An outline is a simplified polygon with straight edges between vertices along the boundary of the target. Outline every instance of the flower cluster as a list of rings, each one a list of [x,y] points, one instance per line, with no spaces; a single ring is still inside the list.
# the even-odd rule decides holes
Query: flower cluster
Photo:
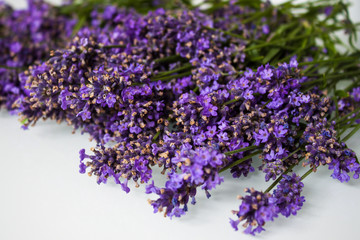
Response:
[[[96,154],[88,165],[90,172],[98,176],[103,175],[98,158],[113,168],[114,173],[130,178],[125,172],[132,168],[135,182],[139,178],[146,183],[148,178],[141,178],[142,172],[135,167],[135,161],[129,161],[124,170],[119,167],[123,164],[112,160],[108,153],[116,153],[121,161],[138,156],[137,162],[146,168],[156,165],[169,169],[174,165],[170,159],[175,156],[175,152],[189,135],[178,127],[175,133],[168,119],[174,119],[179,112],[166,107],[176,104],[175,96],[183,99],[197,83],[200,87],[199,99],[206,108],[200,113],[207,117],[216,117],[219,107],[211,104],[207,106],[206,102],[217,89],[218,100],[224,102],[230,99],[225,84],[220,91],[218,80],[224,81],[220,76],[222,71],[229,72],[229,66],[233,72],[239,61],[232,57],[240,52],[237,48],[223,48],[224,43],[238,46],[240,39],[223,34],[215,35],[212,29],[214,17],[233,15],[251,10],[238,8],[235,4],[233,8],[227,8],[216,12],[212,15],[205,15],[198,10],[177,12],[173,15],[163,9],[159,9],[144,16],[139,15],[130,10],[117,9],[110,6],[105,8],[103,12],[93,11],[91,25],[82,28],[66,49],[53,51],[50,59],[42,64],[32,67],[20,76],[29,95],[16,101],[26,127],[41,118],[50,118],[59,121],[65,121],[87,133],[99,144],[98,149],[93,149]],[[220,140],[222,151],[225,147],[231,150],[250,144],[240,138],[234,140],[229,146],[230,128],[226,125],[229,120],[218,121],[219,132],[216,125],[207,123],[201,127],[212,129],[217,136],[213,142]],[[128,155],[128,150],[141,146],[152,146],[150,157],[147,150],[136,151]],[[243,174],[255,170],[250,165],[250,159],[243,166]],[[174,60],[170,60],[160,65],[158,59],[165,58],[173,55],[179,56]],[[197,134],[194,138],[195,147],[200,147],[201,137]],[[185,58],[190,64],[184,67],[178,67]],[[238,31],[250,30],[252,26],[248,25]],[[201,128],[195,128],[192,132],[201,134]],[[178,72],[186,77],[178,77],[171,75]],[[105,146],[111,142],[118,143],[112,147]],[[243,156],[239,152],[233,158]],[[182,73],[195,67],[194,71]],[[222,113],[226,112],[227,108],[222,108]],[[160,139],[152,144],[155,138]]]
[[[314,124],[309,124],[304,133],[305,140],[306,160],[303,165],[308,165],[315,170],[319,165],[329,165],[329,169],[333,170],[332,177],[342,182],[348,182],[350,179],[349,173],[352,172],[354,173],[353,177],[357,179],[359,177],[360,169],[360,165],[356,159],[356,154],[350,149],[346,147],[346,144],[337,140],[336,132],[334,128],[334,123],[328,124],[327,121],[319,120],[316,125]]]
[[[272,196],[270,200],[271,203],[276,205],[278,209],[276,210],[285,217],[289,217],[292,213],[292,215],[296,215],[303,205],[305,201],[304,196],[301,196],[302,189],[305,185],[301,182],[301,178],[294,173],[291,175],[282,175],[283,179],[279,183],[277,187],[273,192]]]
[[[355,128],[359,122],[360,88],[354,85],[349,95],[341,91],[339,102],[336,97],[339,93],[335,88],[333,100],[317,83],[324,81],[313,63],[306,62],[312,57],[312,51],[318,51],[321,46],[306,47],[307,42],[318,42],[313,39],[302,43],[300,50],[287,46],[286,41],[294,42],[311,36],[296,36],[303,27],[309,32],[308,19],[292,31],[294,23],[283,8],[280,12],[269,2],[243,6],[235,1],[203,11],[197,8],[157,9],[142,15],[132,9],[98,5],[88,14],[89,21],[74,27],[75,21],[59,14],[58,9],[37,0],[29,0],[29,10],[16,11],[0,3],[1,40],[0,73],[0,104],[19,113],[25,128],[41,119],[52,119],[60,122],[65,121],[74,128],[90,135],[96,146],[90,149],[91,155],[84,149],[80,150],[79,173],[97,176],[97,184],[106,183],[112,178],[127,194],[130,190],[127,182],[134,181],[135,185],[146,184],[146,193],[158,198],[149,201],[155,212],[164,212],[164,216],[179,217],[188,212],[188,202],[195,204],[197,191],[201,188],[209,199],[211,190],[225,181],[220,172],[230,169],[233,178],[245,177],[256,170],[253,163],[257,155],[266,181],[275,180],[274,184],[265,192],[248,189],[236,214],[237,218],[229,221],[236,231],[240,222],[245,221],[246,233],[254,234],[263,231],[264,224],[280,215],[295,215],[304,203],[302,177],[288,173],[301,162],[315,171],[320,165],[328,165],[333,177],[342,181],[349,181],[351,172],[356,179],[360,173],[360,166],[355,154],[339,139],[346,123]],[[159,168],[167,178],[164,188],[156,186],[152,176],[154,168]],[[318,11],[330,18],[337,12],[317,5]],[[333,84],[338,75],[330,76],[329,85]],[[321,59],[314,64],[322,64],[328,61]]]
[[[242,204],[239,207],[239,211],[232,211],[239,218],[235,220],[230,219],[230,223],[235,230],[238,230],[238,226],[241,221],[245,220],[244,228],[246,227],[245,233],[255,235],[255,233],[259,233],[264,230],[263,226],[266,222],[275,220],[273,219],[277,217],[277,209],[275,205],[270,202],[271,194],[267,193],[260,192],[253,189],[245,189],[245,192],[249,193],[249,195],[238,197],[242,200]]]
[[[51,118],[60,121],[66,121],[76,128],[83,127],[85,132],[89,132],[92,137],[103,144],[109,140],[113,140],[128,128],[131,133],[146,132],[147,128],[160,129],[164,126],[155,126],[154,122],[161,120],[164,105],[173,98],[172,89],[176,94],[180,94],[189,88],[194,86],[194,81],[189,77],[176,80],[171,74],[158,74],[157,78],[149,79],[151,75],[166,71],[175,73],[183,58],[187,58],[191,64],[180,71],[197,67],[193,75],[199,76],[200,85],[208,85],[218,80],[220,69],[211,69],[226,62],[232,63],[231,55],[238,53],[238,49],[227,50],[227,54],[223,53],[222,45],[226,42],[240,41],[238,39],[215,35],[205,27],[213,23],[212,16],[205,15],[197,10],[191,11],[174,12],[175,16],[163,9],[159,9],[144,16],[140,16],[132,11],[119,9],[110,6],[105,8],[103,12],[93,11],[91,25],[81,29],[67,49],[55,51],[47,62],[32,68],[22,76],[25,87],[29,93],[24,99],[18,99],[17,104],[27,125],[35,122],[41,118]],[[169,64],[158,64],[156,59],[169,57],[173,55],[180,56]],[[135,110],[136,106],[145,106],[141,113]],[[148,124],[143,121],[145,112],[150,120]],[[135,112],[128,113],[133,105]],[[155,115],[153,108],[159,113]],[[107,125],[101,127],[102,122]]]
[[[244,225],[246,228],[244,232],[254,235],[265,230],[263,227],[267,221],[272,221],[280,214],[288,218],[291,214],[296,215],[297,211],[301,209],[305,200],[305,198],[301,195],[302,189],[304,185],[301,181],[300,177],[295,174],[291,175],[282,175],[283,179],[280,181],[278,186],[272,194],[260,192],[253,189],[245,189],[245,192],[250,193],[244,197],[239,196],[242,201],[238,211],[232,211],[238,217],[236,220],[230,219],[230,223],[235,230],[237,231],[240,222],[245,221]]]
[[[19,98],[25,97],[28,93],[24,88],[20,81],[18,74],[25,68],[30,65],[46,59],[50,50],[61,48],[65,46],[69,40],[76,20],[66,17],[61,15],[57,9],[41,0],[28,0],[28,9],[24,10],[15,10],[1,1],[0,6],[0,33],[1,37],[0,42],[0,106],[4,106],[11,111],[17,111],[16,107],[13,103]]]
[[[178,172],[172,170],[168,175],[169,180],[165,183],[165,188],[159,188],[154,185],[154,181],[146,187],[146,193],[150,194],[154,193],[160,196],[157,200],[149,200],[155,212],[161,211],[166,207],[165,216],[173,216],[178,217],[187,211],[187,205],[190,198],[192,199],[191,203],[196,204],[195,196],[199,185],[204,190],[209,198],[210,196],[208,190],[213,189],[223,181],[223,177],[220,177],[218,170],[223,164],[224,155],[213,149],[199,148],[192,150],[188,143],[182,147],[182,148],[171,160],[171,162],[179,167]],[[181,210],[180,205],[185,205]]]
[[[338,102],[337,106],[340,116],[342,116],[341,121],[336,123],[339,125],[340,124],[345,124],[343,125],[350,124],[360,124],[360,109],[359,111],[360,105],[360,87],[356,87],[352,89],[350,93],[347,97],[343,98],[339,101]]]

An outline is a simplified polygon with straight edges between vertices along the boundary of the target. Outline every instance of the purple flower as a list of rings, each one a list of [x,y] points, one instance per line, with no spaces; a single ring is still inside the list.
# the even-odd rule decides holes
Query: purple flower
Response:
[[[295,56],[291,58],[290,63],[290,67],[295,68],[299,67],[298,66],[298,63],[296,59],[296,56]]]
[[[130,127],[130,132],[133,133],[138,134],[143,130],[138,126],[132,126],[134,127]]]
[[[239,85],[241,89],[247,89],[249,86],[249,80],[246,78],[242,77],[239,81]]]
[[[172,212],[167,215],[171,218],[170,219],[174,216],[176,217],[180,217],[185,214],[185,211],[182,209],[178,207],[175,207],[172,211]]]
[[[305,165],[310,165],[310,167],[315,168],[321,165],[328,165],[330,170],[333,170],[332,177],[339,180],[341,182],[347,182],[351,179],[349,173],[354,173],[354,177],[357,178],[360,171],[360,165],[356,161],[354,152],[346,147],[346,143],[338,142],[334,125],[334,122],[328,124],[325,118],[324,120],[320,120],[315,124],[309,124],[305,130],[304,134],[305,142],[308,144],[305,146],[306,154],[306,160]]]
[[[208,110],[212,116],[217,116],[218,114],[217,113],[217,109],[219,109],[215,106],[210,106],[208,109]]]
[[[326,16],[330,16],[333,10],[333,6],[328,6],[324,8],[324,12]]]
[[[145,190],[146,194],[150,194],[152,193],[159,194],[159,190],[160,192],[159,188],[158,188],[154,185],[154,181],[151,182],[153,183],[146,185]]]
[[[360,87],[356,87],[358,88],[354,88],[351,93],[351,95],[354,99],[356,102],[360,102]]]
[[[193,202],[196,192],[196,188],[201,185],[208,197],[209,193],[208,190],[210,190],[223,181],[223,178],[219,176],[218,170],[223,165],[224,155],[212,149],[202,148],[198,148],[193,150],[186,147],[181,149],[181,151],[176,153],[176,156],[171,159],[173,163],[181,166],[178,172],[172,171],[168,174],[169,179],[166,183],[164,188],[160,190],[152,185],[147,186],[147,193],[155,193],[160,196],[158,199],[151,202],[155,212],[165,207],[167,208],[166,215],[170,216],[178,216],[179,217],[185,213],[179,210],[180,205],[184,205],[184,209],[187,209],[186,205],[191,197]],[[179,211],[179,213],[174,213]]]
[[[230,218],[230,225],[233,226],[231,227],[235,229],[235,231],[238,231],[238,226],[240,222],[239,220],[234,220]]]
[[[272,204],[269,200],[271,196],[270,194],[257,191],[253,189],[244,189],[249,194],[244,197],[239,197],[242,201],[238,211],[233,211],[233,213],[237,215],[237,219],[230,221],[232,227],[236,230],[238,230],[238,225],[241,221],[245,221],[244,227],[247,227],[244,232],[250,234],[255,235],[255,233],[259,233],[264,230],[263,227],[267,221],[271,221],[278,216],[277,213],[278,209],[276,205]]]
[[[67,89],[63,89],[65,90],[62,90],[59,96],[59,100],[61,103],[61,108],[64,110],[68,109],[67,108],[71,103],[72,102],[70,96],[72,96],[72,92],[71,94]]]
[[[83,174],[87,171],[86,170],[87,167],[83,162],[84,159],[90,157],[85,153],[85,149],[82,149],[79,151],[80,159],[79,171],[82,175]]]
[[[301,178],[294,173],[291,176],[287,175],[282,175],[283,179],[279,183],[277,187],[274,191],[270,200],[271,203],[276,205],[278,209],[278,212],[288,218],[291,214],[296,215],[298,210],[300,210],[303,205],[305,198],[301,195],[302,189],[305,185],[301,182]]]
[[[254,77],[254,73],[252,69],[248,69],[248,70],[244,72],[244,75],[246,78],[250,78]]]
[[[309,103],[310,101],[310,96],[308,95],[303,95],[301,98],[301,102],[304,103]]]
[[[17,42],[13,42],[15,43],[11,43],[10,48],[10,50],[11,52],[16,54],[16,53],[20,52],[22,47],[21,43]]]
[[[219,140],[220,140],[220,142],[228,141],[229,140],[228,135],[226,132],[222,132],[217,135]]]
[[[116,96],[114,94],[110,93],[108,94],[107,94],[106,98],[106,102],[108,106],[108,107],[112,108],[116,102]]]
[[[207,130],[206,135],[208,138],[212,138],[217,133],[216,128],[216,126],[208,126],[207,128],[208,132]],[[205,140],[204,138],[203,140]]]
[[[270,33],[270,29],[268,25],[266,24],[265,23],[262,27],[262,32],[265,34],[269,34]]]
[[[194,138],[194,143],[197,145],[203,145],[201,144],[205,141],[203,140],[206,140],[206,135],[205,133],[201,133],[198,135],[196,135],[192,138]]]
[[[169,174],[170,180],[166,182],[166,188],[170,189],[171,190],[175,191],[182,186],[185,174]]]
[[[274,133],[275,137],[280,138],[282,138],[286,136],[286,134],[288,131],[289,130],[285,129],[283,125],[278,126],[277,124],[274,129]]]
[[[88,119],[91,119],[91,113],[92,112],[88,111],[88,108],[84,108],[83,110],[79,112],[76,116],[78,116],[76,117],[80,116],[84,122],[85,121]]]
[[[275,154],[274,150],[271,150],[269,154],[266,154],[265,159],[269,160],[270,161],[274,160],[275,158],[276,160],[277,154]]]
[[[254,133],[254,136],[256,140],[256,143],[259,144],[260,142],[263,143],[267,142],[267,141],[269,137],[269,133],[266,129],[262,130],[264,129],[260,129],[258,133]]]
[[[265,80],[271,80],[271,78],[273,75],[273,73],[271,69],[265,69],[261,72],[260,73],[261,77]]]
[[[248,100],[250,100],[254,98],[253,93],[253,91],[251,90],[245,90],[244,94],[244,98]]]

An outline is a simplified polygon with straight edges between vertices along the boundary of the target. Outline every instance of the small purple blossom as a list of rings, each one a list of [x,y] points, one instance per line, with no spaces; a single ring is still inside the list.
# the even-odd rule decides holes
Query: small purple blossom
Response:
[[[276,125],[274,129],[274,133],[275,137],[280,138],[281,138],[285,137],[288,130],[283,127],[285,126],[279,125],[281,126]]]
[[[260,129],[259,132],[254,134],[254,136],[256,140],[256,141],[258,145],[261,141],[261,143],[265,143],[268,140],[269,136],[269,132],[265,129]]]
[[[271,69],[265,69],[260,73],[262,78],[265,80],[270,80],[273,75],[273,73]]]

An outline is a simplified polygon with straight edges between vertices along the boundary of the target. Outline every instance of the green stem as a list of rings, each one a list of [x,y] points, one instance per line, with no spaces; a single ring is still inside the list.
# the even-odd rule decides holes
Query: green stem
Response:
[[[312,168],[308,170],[305,174],[301,176],[301,181],[306,178],[309,174],[313,172],[314,171]]]
[[[360,128],[360,124],[358,124],[351,132],[342,139],[342,142],[345,142],[351,138]]]
[[[336,83],[333,87],[333,94],[334,94],[333,98],[335,106],[335,113],[336,119],[339,115],[339,111],[338,102],[338,97],[336,95]]]
[[[225,34],[233,37],[242,39],[243,40],[247,40],[241,35],[232,33],[229,31],[225,31],[221,29],[214,28],[206,26],[204,26],[202,27],[208,30],[214,31],[218,31]],[[257,39],[256,41],[258,41]]]
[[[285,175],[291,171],[294,167],[296,165],[292,165],[273,182],[264,192],[265,193],[269,193],[280,181],[283,177],[283,175]]]
[[[347,120],[347,118],[353,114],[358,114],[356,113],[360,111],[360,108],[358,108],[354,110],[343,116],[338,119],[334,118],[336,119],[329,120],[331,121],[334,120],[336,121],[336,125],[339,125],[342,121]]]
[[[155,60],[154,59],[155,63],[160,63],[158,64],[162,63],[167,62],[171,63],[169,62],[174,62],[184,59],[179,55],[172,55],[174,56],[170,56],[162,58],[160,58]]]
[[[340,58],[335,58],[326,60],[322,60],[307,62],[300,63],[297,65],[302,66],[313,65],[317,64],[326,63],[333,63],[338,62],[351,61],[358,60],[358,58],[352,57],[338,57]]]
[[[242,152],[255,149],[258,148],[259,148],[259,146],[253,145],[254,146],[250,146],[243,148],[230,151],[224,153],[226,156]]]
[[[223,106],[230,105],[228,104],[234,103],[241,100],[241,97],[237,98],[236,100],[236,98],[228,101],[223,104]]]
[[[274,9],[271,8],[266,9],[265,11],[256,13],[250,17],[241,21],[242,24],[247,24],[245,23],[253,22],[255,20],[260,20],[260,17],[267,14],[272,10]]]
[[[360,74],[360,71],[358,70],[354,71],[352,71],[341,73],[331,74],[325,75],[324,73],[308,74],[305,76],[312,77],[318,77],[323,76],[323,78],[331,79],[335,79],[341,77],[351,76]],[[341,68],[340,70],[339,68],[337,72],[341,70]]]
[[[346,128],[342,129],[341,131],[339,131],[337,136],[341,137],[342,135],[348,128]]]
[[[27,68],[21,67],[11,67],[4,65],[0,65],[0,69],[1,68],[12,70],[24,70]]]
[[[285,161],[286,160],[296,153],[302,149],[302,148],[299,147],[299,148],[294,151],[287,156],[280,161]]]
[[[179,78],[184,77],[191,75],[191,70],[190,72],[186,72],[174,75],[167,76],[155,78],[150,80],[153,82],[156,81],[166,81]]]
[[[355,76],[360,74],[360,71],[350,71],[350,72],[339,74],[335,74],[332,76],[330,75],[329,77],[325,77],[328,79],[326,80],[332,79],[336,79],[340,78],[347,77]]]
[[[315,84],[330,80],[333,80],[329,83],[327,83],[327,86],[330,86],[338,82],[334,80],[337,80],[343,78],[351,77],[356,76],[358,76],[360,73],[360,71],[353,71],[349,72],[340,74],[336,74],[327,76],[325,76],[321,78],[306,82],[302,83],[302,86],[310,86],[304,89],[308,90],[312,88],[312,84]]]
[[[349,91],[354,88],[360,84],[360,78],[359,78],[346,88],[345,87],[345,91]]]
[[[336,121],[336,125],[335,125],[336,127],[340,125],[344,125],[346,122],[350,121],[358,116],[360,113],[359,114],[360,109],[357,109],[347,114],[338,120],[339,121],[334,120]],[[355,114],[355,115],[352,119],[348,119],[348,117],[350,117],[352,115]],[[339,128],[347,127],[346,125],[342,127]]]
[[[267,193],[271,191],[283,177],[283,175],[285,175],[291,171],[297,164],[295,164],[291,166],[274,181],[265,191],[265,193]],[[283,161],[284,161],[302,149],[300,148],[297,149],[291,153],[286,157],[280,160]]]
[[[313,35],[311,34],[304,34],[299,36],[287,38],[274,41],[264,43],[260,44],[247,48],[244,50],[245,52],[260,48],[273,45],[273,44],[282,43],[284,42],[296,40],[304,38],[311,36]]]
[[[223,168],[218,172],[220,173],[226,171],[228,169],[238,165],[255,156],[262,152],[262,150],[258,150],[260,151],[257,151],[244,157],[245,158],[242,158]]]
[[[126,45],[104,45],[106,46],[102,46],[102,48],[110,49],[113,48],[126,48]]]
[[[155,141],[156,141],[156,140],[159,136],[161,132],[162,131],[158,131],[154,136],[152,140]]]
[[[193,68],[193,66],[189,63],[185,64],[185,65],[175,69],[164,72],[160,72],[155,76],[158,77],[162,77],[175,73],[180,72],[184,70],[189,70]]]
[[[357,126],[357,124],[353,125],[353,124],[358,118],[358,116],[360,113],[358,113],[350,119],[347,119],[346,123],[344,119],[344,122],[341,127],[340,127],[336,130],[342,130],[340,131],[339,131],[338,135],[339,137],[342,136],[343,133],[350,128],[358,127]]]

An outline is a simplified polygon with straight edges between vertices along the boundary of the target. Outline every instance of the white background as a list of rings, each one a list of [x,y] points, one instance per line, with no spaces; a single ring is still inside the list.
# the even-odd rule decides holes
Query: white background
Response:
[[[159,240],[202,239],[254,239],[240,231],[236,232],[229,225],[230,210],[237,209],[240,203],[235,196],[242,194],[245,187],[253,187],[264,190],[271,183],[265,183],[262,173],[257,172],[247,178],[233,179],[229,174],[225,175],[225,182],[212,192],[212,197],[208,200],[203,192],[199,192],[196,206],[189,206],[189,213],[180,219],[165,218],[160,214],[153,214],[151,206],[147,203],[148,195],[144,194],[144,188],[134,189],[128,195],[112,182],[105,185],[96,185],[96,178],[79,174],[78,169],[79,160],[78,151],[82,148],[88,149],[95,144],[88,141],[88,135],[71,134],[72,129],[64,124],[59,125],[53,122],[39,122],[37,126],[27,131],[22,130],[16,116],[10,116],[4,109],[0,113],[0,162],[1,166],[0,181],[0,240],[29,240],[116,239],[155,239]],[[288,218],[280,217],[273,222],[266,224],[266,231],[255,238],[261,239],[293,240],[300,239],[325,239],[329,240],[346,239],[358,239],[360,235],[360,181],[355,179],[343,184],[329,177],[331,172],[322,167],[316,174],[312,174],[304,180],[306,201],[302,210],[295,216]],[[349,141],[348,145],[360,156],[359,133]],[[359,21],[360,1],[353,0],[354,6],[350,9],[352,18]],[[25,6],[25,1],[7,0],[15,6]],[[163,177],[156,174],[156,179]]]

